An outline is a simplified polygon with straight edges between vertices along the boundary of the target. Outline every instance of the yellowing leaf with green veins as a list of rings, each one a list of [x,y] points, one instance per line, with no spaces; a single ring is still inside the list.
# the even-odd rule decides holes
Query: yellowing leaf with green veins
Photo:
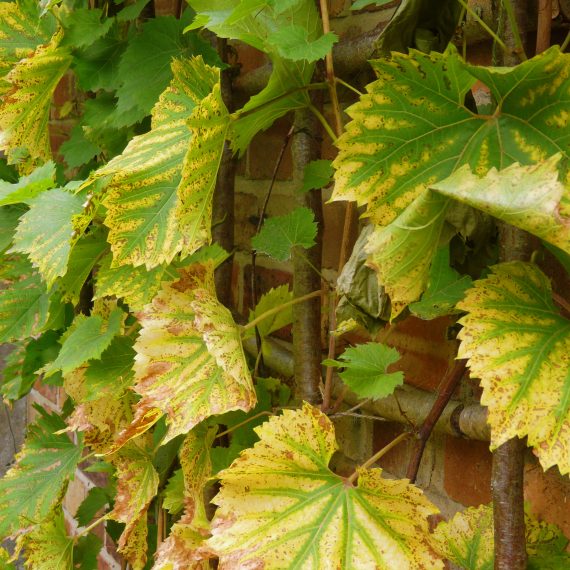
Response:
[[[316,408],[306,404],[299,410],[287,410],[255,429],[261,440],[240,455],[229,468],[218,474],[222,487],[213,502],[219,506],[213,521],[212,534],[208,544],[220,558],[220,568],[262,567],[266,570],[289,568],[318,569],[322,568],[443,569],[443,562],[431,549],[427,517],[439,511],[426,499],[421,491],[404,480],[382,479],[380,469],[360,469],[357,487],[331,471],[328,466],[331,457],[337,449],[333,426],[330,420]]]
[[[70,252],[73,233],[73,227],[72,218],[82,211],[83,198],[79,195],[74,194],[59,188],[41,193],[32,203],[29,211],[22,216],[14,237],[14,246],[11,250],[28,254],[29,258],[37,268],[49,288],[58,277],[65,275]]]
[[[55,31],[55,18],[50,14],[41,19],[39,7],[37,0],[20,0],[16,2],[0,2],[0,76],[4,76],[17,62],[32,55],[35,49],[48,41]]]
[[[58,39],[57,35],[48,46],[38,47],[34,54],[16,64],[6,77],[11,86],[9,91],[5,94],[0,109],[0,149],[5,151],[10,162],[19,162],[21,171],[29,171],[34,166],[52,159],[48,129],[50,107],[53,93],[57,85],[69,67],[72,59],[68,49],[58,47]]]
[[[0,569],[5,570],[16,570],[15,566],[9,561],[11,557],[8,551],[0,546]]]
[[[58,500],[67,480],[73,476],[77,464],[81,457],[83,446],[83,437],[78,433],[78,445],[74,444],[67,435],[55,433],[66,428],[64,420],[56,414],[50,414],[38,407],[39,416],[35,423],[28,427],[28,431],[24,445],[16,458],[16,463],[0,481],[0,537],[5,537],[23,526],[27,526],[31,521],[38,522],[44,519]]]
[[[204,490],[212,471],[211,466],[210,451],[217,429],[203,426],[196,426],[186,437],[179,453],[184,491],[184,513],[178,522],[173,525],[169,536],[158,549],[153,570],[207,570],[210,566],[207,560],[211,555],[204,545],[205,539],[209,536],[208,523],[205,508]]]
[[[179,223],[184,243],[182,250],[183,255],[190,255],[203,245],[211,242],[212,200],[217,178],[218,170],[222,157],[231,122],[229,114],[222,99],[219,77],[210,94],[196,106],[187,122],[192,135],[182,168],[182,179],[178,188],[179,199],[176,210],[176,217]]]
[[[44,284],[37,273],[33,269],[27,260],[9,259],[4,257],[2,261],[2,271],[9,271],[11,267],[17,272],[15,277],[10,278],[4,283],[7,287],[0,296],[0,343],[8,342],[29,337],[40,332],[46,323],[48,316],[49,298]]]
[[[247,411],[256,404],[255,394],[241,344],[240,333],[228,310],[217,301],[214,296],[213,263],[206,265],[194,265],[181,271],[181,279],[173,283],[163,283],[162,289],[138,316],[142,329],[135,345],[137,355],[134,369],[136,378],[134,390],[143,397],[137,405],[133,427],[148,414],[159,420],[154,410],[158,409],[167,415],[168,432],[165,441],[187,432],[205,418],[231,410],[239,409]]]
[[[432,185],[431,188],[448,197],[453,198],[494,216],[507,223],[525,230],[561,249],[570,253],[570,191],[559,179],[557,167],[562,157],[557,154],[535,165],[525,166],[516,163],[498,172],[494,167],[482,178],[472,173],[468,166],[464,166],[442,181]]]
[[[494,570],[494,529],[492,505],[483,505],[476,508],[472,507],[456,514],[450,521],[439,523],[434,533],[434,546],[441,555],[461,569],[470,570]],[[527,568],[538,570],[561,570],[568,567],[570,556],[564,549],[568,542],[557,527],[538,520],[527,511],[525,515],[526,533],[526,546],[529,559]]]
[[[135,570],[142,570],[146,564],[147,512],[152,499],[156,496],[158,489],[159,477],[153,465],[146,436],[136,442],[131,442],[121,449],[119,453],[111,457],[111,461],[116,468],[117,486],[114,508],[110,515],[111,518],[126,525],[118,542],[118,549]]]
[[[364,249],[369,255],[366,264],[377,271],[379,286],[384,286],[391,299],[392,318],[399,314],[409,303],[418,299],[428,283],[431,262],[440,242],[448,201],[443,197],[432,192],[427,191],[393,222],[386,227],[375,227]]]
[[[43,521],[30,532],[19,536],[17,540],[16,552],[24,551],[25,562],[24,567],[30,570],[73,570],[74,538],[67,535],[63,511],[60,507],[53,511],[47,519]]]
[[[106,190],[102,204],[108,209],[105,221],[110,230],[108,239],[113,250],[113,265],[145,265],[149,270],[163,263],[170,263],[176,254],[184,249],[186,241],[183,233],[187,228],[181,227],[176,215],[179,200],[177,189],[181,180],[182,164],[192,135],[187,124],[188,118],[197,105],[211,93],[219,78],[219,70],[208,66],[199,57],[188,60],[176,60],[172,62],[173,79],[168,88],[163,92],[152,113],[152,127],[149,132],[133,138],[121,155],[116,157],[94,174],[94,179],[104,178]]]
[[[491,427],[491,444],[494,448],[514,437],[526,437],[545,470],[557,464],[562,474],[570,473],[570,321],[561,316],[551,297],[551,287],[548,279],[535,265],[519,262],[511,262],[494,266],[488,278],[475,282],[458,308],[469,313],[459,321],[464,327],[459,334],[461,341],[458,358],[468,358],[472,377],[480,378],[483,391],[481,403],[489,408],[488,421]]]

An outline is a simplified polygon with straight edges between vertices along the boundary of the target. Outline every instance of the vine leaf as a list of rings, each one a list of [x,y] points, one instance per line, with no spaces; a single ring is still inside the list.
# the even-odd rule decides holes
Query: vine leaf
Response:
[[[269,41],[276,49],[280,56],[286,59],[294,61],[305,61],[313,62],[323,58],[331,51],[332,47],[338,40],[336,34],[330,32],[321,36],[314,40],[310,40],[307,28],[303,26],[292,24],[292,25],[280,28],[273,32],[269,37]]]
[[[58,188],[41,193],[32,203],[29,211],[22,216],[14,237],[14,244],[12,251],[26,253],[37,268],[49,288],[58,277],[65,275],[73,237],[73,216],[78,215],[83,209],[83,198],[79,195],[71,193],[63,189]]]
[[[48,42],[55,31],[55,19],[51,14],[44,18],[40,18],[38,2],[31,0],[21,0],[17,2],[0,2],[0,76],[4,76],[10,69],[22,59],[31,56],[37,47]]]
[[[262,91],[251,98],[238,114],[231,143],[234,151],[243,153],[255,134],[270,127],[276,119],[295,109],[306,107],[309,102],[308,94],[302,89],[311,82],[315,65],[304,58],[298,61],[286,60],[279,52],[284,42],[279,43],[279,35],[275,36],[278,45],[271,43],[275,33],[284,28],[302,28],[301,35],[307,39],[302,49],[297,47],[295,57],[301,57],[304,50],[309,58],[314,55],[308,46],[322,38],[322,28],[317,10],[312,0],[301,0],[294,2],[248,2],[243,6],[237,6],[233,0],[189,0],[189,4],[196,11],[196,18],[190,29],[205,26],[219,37],[241,40],[269,55],[272,65],[272,72],[267,85]],[[253,112],[257,107],[261,109]]]
[[[432,258],[439,245],[445,222],[445,215],[448,201],[443,197],[429,191],[424,193],[396,220],[385,228],[376,226],[364,248],[368,255],[367,265],[375,269],[378,275],[379,286],[383,285],[390,296],[392,318],[399,314],[408,304],[418,298],[427,285]]]
[[[329,185],[332,181],[334,170],[332,166],[332,162],[329,160],[320,159],[309,162],[305,168],[303,184],[299,192],[307,192],[313,189],[320,189]]]
[[[404,376],[402,371],[388,373],[387,370],[390,365],[395,363],[401,358],[397,350],[382,344],[371,342],[347,348],[338,358],[338,360],[328,359],[322,363],[326,365],[344,369],[339,375],[345,384],[361,398],[367,398],[378,399],[386,397],[393,393],[396,387],[403,384]]]
[[[6,280],[4,284],[9,284],[9,288],[3,291],[0,297],[0,342],[8,342],[29,337],[40,332],[46,323],[48,318],[49,297],[39,275],[32,268],[27,260],[9,260],[5,258],[2,261],[2,270],[6,271],[13,267],[18,273],[16,277]]]
[[[205,538],[209,536],[204,497],[204,488],[208,481],[211,473],[210,451],[217,429],[198,426],[188,433],[180,450],[179,456],[182,467],[181,471],[184,497],[184,513],[179,521],[173,525],[169,536],[157,551],[155,564],[152,570],[206,570],[210,568],[207,559],[210,555],[204,545]]]
[[[558,165],[562,157],[559,153],[536,165],[524,166],[516,163],[498,172],[494,167],[482,178],[472,173],[467,165],[455,172],[448,178],[430,186],[435,190],[447,196],[460,201],[531,233],[559,248],[570,253],[570,193],[566,187],[558,178]]]
[[[114,508],[110,515],[111,519],[126,524],[118,543],[118,550],[132,566],[134,570],[142,570],[146,564],[147,556],[147,547],[146,543],[148,530],[147,523],[147,511],[152,500],[157,494],[159,482],[159,477],[153,465],[151,456],[147,448],[145,437],[135,442],[129,442],[117,455],[113,456],[112,461],[116,468],[117,486]]]
[[[483,505],[476,508],[472,507],[458,513],[448,522],[440,522],[434,533],[434,544],[437,551],[445,558],[460,568],[467,570],[492,570],[494,566],[494,545],[493,514],[492,505]],[[566,567],[570,561],[570,555],[564,550],[568,541],[556,526],[539,521],[527,511],[525,515],[526,538],[527,552],[529,556],[528,569],[556,570]]]
[[[125,315],[121,308],[116,307],[111,310],[107,316],[94,313],[87,317],[80,315],[76,317],[73,323],[64,336],[61,349],[55,361],[47,366],[45,371],[47,377],[59,369],[65,375],[78,368],[87,361],[100,358],[103,352],[111,343],[114,337],[119,334],[123,326]]]
[[[162,505],[164,509],[168,511],[171,515],[175,515],[181,512],[184,507],[184,477],[182,469],[177,469],[169,479],[164,489],[164,497]]]
[[[137,353],[135,367],[136,384],[134,390],[142,396],[137,408],[133,424],[118,440],[123,441],[140,432],[140,422],[148,429],[158,418],[157,409],[167,414],[168,431],[164,443],[181,434],[186,433],[206,417],[235,409],[248,410],[255,405],[255,393],[245,359],[238,329],[229,311],[214,298],[213,264],[197,265],[181,270],[181,279],[173,283],[163,283],[161,290],[139,315],[142,330],[134,348]]]
[[[30,205],[35,198],[43,192],[55,186],[55,165],[51,160],[45,164],[37,168],[28,175],[22,177],[15,183],[10,183],[0,179],[0,205],[24,203]]]
[[[61,43],[62,46],[69,46],[73,48],[79,48],[91,45],[98,39],[106,35],[109,31],[114,22],[113,18],[106,18],[101,21],[103,11],[99,8],[76,8],[68,12],[62,12],[62,25],[65,31],[63,39]]]
[[[16,553],[25,552],[25,567],[31,570],[73,570],[74,538],[67,535],[63,511],[61,508],[57,508],[43,521],[30,532],[19,536],[16,545]]]
[[[87,495],[78,508],[75,517],[80,527],[81,526],[87,526],[95,518],[96,514],[104,508],[110,502],[110,498],[108,489],[100,487],[94,487],[89,490]]]
[[[35,423],[29,426],[26,440],[22,449],[16,457],[16,463],[0,482],[0,536],[4,537],[21,527],[27,526],[31,521],[38,522],[44,519],[58,500],[66,482],[74,474],[76,466],[81,457],[83,446],[83,437],[78,433],[78,444],[74,444],[66,434],[57,434],[66,427],[64,420],[56,414],[50,414],[38,406],[37,409],[39,416]]]
[[[449,247],[441,247],[435,254],[430,270],[427,288],[423,294],[420,301],[410,304],[409,308],[412,314],[422,319],[429,320],[442,316],[459,312],[456,306],[463,298],[467,289],[472,286],[472,279],[467,275],[462,276],[449,265]]]
[[[570,473],[570,397],[570,321],[560,316],[551,298],[551,286],[546,276],[535,265],[519,262],[511,262],[493,266],[491,275],[487,279],[476,281],[457,308],[470,313],[459,321],[464,327],[459,334],[461,341],[458,358],[468,358],[472,376],[480,378],[483,391],[481,403],[489,408],[488,421],[491,427],[491,444],[494,449],[512,437],[527,437],[544,470],[557,464],[562,474]]]
[[[272,309],[280,306],[292,300],[293,298],[293,292],[289,290],[288,285],[282,285],[276,288],[273,288],[263,295],[254,309],[250,311],[248,322],[250,322],[264,313]],[[262,339],[267,337],[274,332],[293,322],[292,307],[288,306],[271,316],[262,320],[256,327]],[[246,338],[254,334],[254,329],[249,329],[245,335]]]
[[[266,221],[258,234],[252,238],[252,246],[260,253],[264,253],[280,261],[285,261],[290,258],[292,247],[299,246],[308,249],[314,245],[317,232],[317,225],[312,211],[305,207],[299,207],[287,215],[272,217]]]
[[[49,114],[52,96],[57,85],[69,67],[72,57],[66,48],[57,47],[59,39],[57,35],[48,46],[38,47],[32,56],[17,63],[6,76],[6,80],[11,84],[11,89],[5,96],[0,107],[0,149],[5,151],[10,163],[20,163],[20,171],[29,171],[35,166],[51,159],[51,152],[48,129]]]
[[[219,507],[213,521],[212,538],[207,542],[220,557],[221,566],[251,567],[260,566],[268,570],[286,567],[321,567],[325,565],[337,568],[443,568],[443,562],[431,551],[427,517],[438,511],[424,496],[421,491],[404,480],[389,480],[381,478],[381,469],[360,469],[357,487],[352,486],[329,469],[328,462],[337,448],[332,422],[317,409],[305,404],[301,410],[284,410],[283,415],[271,419],[256,429],[261,440],[251,449],[244,451],[231,467],[219,473],[222,486],[214,501]]]
[[[566,158],[569,148],[568,125],[565,119],[568,99],[570,57],[553,48],[518,66],[509,69],[481,68],[465,64],[451,46],[444,55],[433,52],[429,55],[414,51],[409,55],[393,53],[392,58],[372,62],[379,79],[368,86],[368,93],[347,111],[352,118],[338,144],[340,151],[334,163],[336,170],[333,200],[355,200],[359,206],[366,206],[366,214],[376,225],[389,226],[402,215],[411,216],[408,209],[424,198],[426,189],[446,178],[463,165],[467,165],[480,177],[492,168],[503,169],[515,162],[525,165],[534,164],[561,151]],[[396,277],[388,290],[397,310],[418,298],[426,284],[426,277],[431,258],[417,256],[415,265],[408,261],[408,271],[402,276],[408,281],[412,271],[421,277],[413,298],[406,282],[401,287]],[[475,114],[464,105],[465,95],[477,78],[489,87],[498,108],[493,115]],[[391,256],[382,252],[379,265],[384,278],[397,264],[391,257],[401,255],[401,248],[394,248]],[[400,233],[406,224],[402,222],[391,233]],[[550,84],[553,74],[560,79]],[[542,86],[551,85],[548,94]],[[443,200],[440,208],[445,209],[447,201]],[[400,288],[409,293],[402,297]],[[435,247],[427,254],[433,256]]]
[[[133,138],[122,154],[116,157],[96,172],[95,178],[105,178],[106,192],[102,204],[109,209],[104,223],[109,227],[109,240],[113,254],[113,265],[145,265],[149,270],[163,263],[170,263],[176,254],[183,249],[184,239],[176,217],[178,198],[177,189],[181,179],[182,162],[188,148],[191,133],[187,125],[188,117],[199,103],[210,94],[214,86],[219,80],[219,69],[210,68],[199,57],[191,60],[176,60],[172,62],[173,79],[170,85],[162,94],[152,113],[152,127],[149,132]]]

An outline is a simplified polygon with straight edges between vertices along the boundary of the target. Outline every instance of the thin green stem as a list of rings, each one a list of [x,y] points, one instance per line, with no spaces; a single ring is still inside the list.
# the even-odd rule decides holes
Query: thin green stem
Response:
[[[561,52],[564,52],[570,43],[570,31],[569,31],[566,36],[561,46],[560,47]]]
[[[80,537],[84,536],[90,532],[99,525],[103,523],[108,519],[109,515],[109,513],[107,513],[79,532],[74,536],[74,540],[77,541]]]
[[[515,15],[511,1],[512,0],[502,0],[503,5],[507,14],[508,19],[515,42],[517,49],[518,54],[522,61],[526,61],[527,59],[522,40]]]
[[[509,53],[510,51],[506,45],[498,35],[487,25],[471,7],[463,0],[457,0],[461,5],[480,25],[493,39],[505,52]]]
[[[318,290],[297,298],[273,308],[263,313],[253,320],[245,325],[241,327],[242,332],[249,330],[257,326],[257,324],[269,317],[280,312],[285,308],[323,295],[323,290]]]
[[[328,83],[324,82],[314,83],[292,89],[274,98],[264,102],[257,106],[246,110],[241,109],[231,114],[232,119],[236,120],[255,113],[262,109],[290,96],[300,92],[315,90],[322,90],[328,88]]]
[[[267,411],[263,411],[247,419],[216,435],[216,439],[231,433],[237,429],[263,416],[272,416],[273,414]]]
[[[322,272],[313,264],[303,252],[300,248],[299,249],[298,253],[309,266],[327,285],[329,289],[333,289],[333,285],[331,284],[330,280],[326,278]]]
[[[335,82],[345,87],[350,90],[356,94],[360,97],[363,96],[363,93],[351,85],[340,78],[335,76]]]
[[[346,479],[347,484],[352,484],[358,477],[360,471],[369,468],[388,452],[410,436],[410,432],[404,432],[397,437],[391,442],[375,454],[359,467]]]
[[[309,104],[308,108],[317,118],[333,142],[336,143],[337,141],[337,137],[326,119],[320,111],[313,105]]]

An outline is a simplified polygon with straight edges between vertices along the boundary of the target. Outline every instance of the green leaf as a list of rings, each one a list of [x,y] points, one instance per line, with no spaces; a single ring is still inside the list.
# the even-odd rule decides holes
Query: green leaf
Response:
[[[149,114],[162,93],[174,77],[170,65],[173,58],[183,59],[195,55],[202,54],[206,57],[210,54],[210,50],[192,34],[182,34],[186,23],[171,16],[163,16],[145,22],[139,34],[131,38],[120,62],[119,73],[123,81],[117,92],[118,99],[117,110],[117,118],[130,112],[131,122],[139,121]],[[208,58],[209,63],[213,63],[212,59]],[[131,72],[136,69],[136,73]]]
[[[75,168],[87,163],[97,156],[101,151],[99,146],[85,137],[84,129],[82,125],[76,125],[72,130],[70,138],[63,143],[59,149],[66,163],[69,168]]]
[[[194,109],[212,90],[219,79],[219,70],[206,66],[200,58],[187,61],[174,60],[172,66],[174,77],[170,86],[162,95],[153,112],[152,128],[150,132],[133,138],[123,153],[96,172],[94,178],[105,177],[106,189],[103,204],[108,210],[105,223],[109,228],[109,241],[113,250],[114,265],[145,265],[149,269],[171,261],[178,252],[184,249],[185,239],[180,229],[176,215],[179,199],[176,191],[181,179],[182,161],[190,143],[191,134],[186,122]]]
[[[110,313],[107,321],[102,315],[92,314],[88,317],[81,315],[75,318],[72,326],[66,334],[60,352],[54,362],[47,366],[45,371],[47,377],[59,369],[65,375],[79,367],[87,361],[100,358],[103,352],[110,344],[114,337],[120,333],[125,316],[121,308],[114,308]]]
[[[483,505],[476,508],[472,507],[458,513],[448,522],[440,522],[434,533],[434,546],[441,555],[460,568],[467,570],[492,570],[494,566],[494,530],[492,505]],[[544,570],[561,570],[566,567],[570,561],[570,555],[564,551],[567,541],[557,527],[537,520],[530,513],[525,512],[526,542],[529,569]]]
[[[44,520],[29,533],[18,537],[16,551],[25,550],[25,565],[28,570],[74,570],[73,560],[74,538],[67,535],[63,510],[59,508],[53,511],[48,518]]]
[[[278,307],[292,300],[294,295],[287,285],[283,285],[276,288],[273,288],[263,295],[254,309],[250,311],[248,322],[250,322],[264,313],[276,307]],[[292,307],[289,306],[260,322],[257,327],[260,335],[263,338],[293,322]],[[251,328],[245,336],[250,336],[254,334],[254,330]]]
[[[171,515],[175,515],[181,512],[184,507],[184,477],[182,469],[177,469],[169,479],[164,490],[163,508],[167,510]]]
[[[314,245],[317,232],[317,225],[312,211],[305,207],[298,207],[289,214],[270,218],[264,224],[260,232],[252,240],[252,245],[258,253],[264,253],[280,261],[285,261],[290,258],[292,247],[299,246],[308,249]]]
[[[283,58],[294,61],[307,60],[305,61],[313,62],[324,58],[332,49],[333,44],[338,41],[338,36],[331,32],[323,35],[312,41],[309,38],[309,33],[306,27],[294,24],[287,27],[280,28],[273,32],[268,38],[268,42]]]
[[[488,421],[491,427],[491,444],[494,449],[512,437],[527,437],[544,470],[558,464],[561,474],[570,473],[570,321],[561,316],[551,297],[551,286],[547,277],[534,265],[520,262],[511,262],[493,266],[491,275],[487,279],[476,281],[457,308],[469,313],[459,321],[464,327],[459,334],[461,341],[458,358],[468,358],[472,377],[480,378],[483,391],[481,403],[489,408]]]
[[[467,289],[471,288],[472,282],[470,277],[466,275],[462,276],[449,265],[449,247],[439,248],[434,256],[426,291],[422,296],[421,301],[410,304],[408,309],[416,316],[422,319],[429,320],[445,315],[454,314],[459,312],[456,307],[457,303],[462,300]]]
[[[78,434],[78,445],[74,444],[66,434],[55,434],[66,427],[65,421],[58,415],[49,413],[38,407],[39,416],[35,423],[29,426],[24,446],[17,456],[15,466],[11,468],[0,482],[0,536],[7,536],[22,526],[26,526],[32,521],[42,521],[49,513],[58,500],[66,482],[74,474],[76,466],[81,457],[83,447],[82,436]]]
[[[352,4],[350,8],[352,10],[359,10],[371,5],[378,6],[382,6],[391,2],[393,0],[355,0]]]
[[[382,344],[370,342],[366,344],[362,344],[348,348],[335,360],[324,360],[324,365],[345,368],[339,375],[344,383],[361,398],[367,398],[378,399],[386,397],[393,393],[396,387],[403,384],[404,376],[402,372],[387,373],[388,367],[400,360],[400,355],[396,349]]]
[[[21,264],[13,260],[7,260],[3,258],[3,270],[8,269],[12,266],[23,271],[19,274],[22,277],[11,282],[8,289],[4,290],[0,296],[0,343],[26,338],[39,333],[47,321],[49,299],[45,287],[37,273],[33,272],[31,265],[26,261]]]
[[[51,15],[41,19],[37,1],[32,0],[21,0],[17,2],[0,2],[0,76],[4,76],[12,67],[22,59],[30,56],[37,47],[47,42],[54,33],[56,21]]]
[[[443,569],[443,563],[431,550],[427,516],[438,512],[418,488],[411,485],[405,480],[382,479],[380,469],[363,469],[359,470],[358,485],[354,486],[330,470],[328,464],[337,447],[332,422],[317,409],[305,404],[301,410],[284,410],[281,416],[272,418],[256,429],[261,441],[242,454],[229,468],[220,473],[221,489],[213,502],[219,506],[213,521],[212,538],[206,543],[219,555],[221,567],[231,564],[241,568],[255,563],[268,570],[286,567],[307,568],[331,567],[336,568],[424,568]]]
[[[557,167],[561,160],[561,154],[557,154],[535,165],[525,166],[516,163],[499,172],[494,167],[482,178],[471,172],[468,165],[454,172],[449,178],[430,186],[435,190],[448,197],[453,198],[494,216],[503,221],[527,231],[563,250],[570,253],[570,191],[559,179]]]
[[[63,39],[61,43],[62,46],[69,46],[73,48],[78,48],[91,45],[96,40],[106,35],[115,21],[111,18],[106,18],[101,21],[103,11],[98,8],[76,8],[67,12],[62,12],[62,25],[65,31]]]
[[[98,570],[98,555],[103,545],[101,539],[95,535],[90,533],[81,537],[80,537],[74,547],[73,557],[74,567],[80,570]]]
[[[300,190],[302,192],[306,192],[313,189],[320,189],[329,185],[332,181],[334,171],[331,160],[316,160],[309,162],[305,168],[303,184]]]
[[[135,353],[133,346],[135,342],[128,337],[116,336],[101,355],[100,359],[91,362],[85,373],[85,394],[82,400],[83,402],[95,400],[105,396],[111,397],[113,392],[121,391],[125,386],[129,386],[134,376],[132,371]]]
[[[71,56],[66,48],[57,47],[57,37],[47,46],[38,47],[32,56],[17,63],[6,77],[11,86],[10,97],[4,98],[0,107],[0,149],[5,151],[10,163],[21,162],[20,171],[28,170],[51,159],[51,150],[48,129],[49,115],[52,96],[57,85],[67,70],[71,62]]]
[[[12,183],[0,181],[0,205],[24,203],[30,205],[36,197],[45,191],[55,186],[55,164],[50,161],[35,170],[28,175],[20,178],[18,182]]]
[[[142,329],[135,345],[137,355],[134,368],[137,382],[133,389],[143,397],[138,404],[133,425],[121,439],[138,432],[137,422],[145,421],[149,413],[158,409],[167,415],[168,431],[163,444],[181,434],[186,433],[206,417],[235,409],[248,410],[255,405],[255,394],[241,343],[239,331],[228,310],[214,298],[213,267],[211,263],[205,266],[196,265],[182,271],[180,281],[162,285],[162,289],[138,316]]]
[[[430,266],[434,255],[440,243],[448,201],[449,200],[430,191],[423,193],[411,206],[392,223],[385,227],[376,227],[368,240],[365,249],[368,254],[367,265],[377,271],[379,287],[384,286],[390,297],[392,318],[399,314],[408,304],[418,298],[428,283]]]
[[[4,207],[0,207],[0,254],[4,253],[5,250],[9,248],[12,243],[14,233],[19,222],[20,216],[27,210],[21,206],[6,206]]]
[[[135,0],[134,2],[124,7],[117,15],[117,20],[120,22],[129,21],[138,18],[142,11],[149,2],[151,0]]]
[[[14,244],[12,251],[28,254],[29,258],[38,269],[49,288],[58,277],[65,275],[74,232],[72,218],[83,210],[83,204],[84,198],[60,188],[56,188],[43,193],[32,202],[30,210],[22,216],[14,237]]]
[[[87,495],[77,510],[75,517],[80,527],[81,526],[87,526],[104,507],[109,504],[110,500],[109,494],[107,489],[100,487],[94,487],[89,490]]]

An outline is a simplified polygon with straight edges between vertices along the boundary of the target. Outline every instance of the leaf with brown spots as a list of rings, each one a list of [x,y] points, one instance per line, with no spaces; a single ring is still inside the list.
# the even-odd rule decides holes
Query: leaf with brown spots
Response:
[[[163,283],[160,291],[138,316],[142,329],[135,345],[136,352],[135,367],[136,384],[133,389],[143,397],[137,405],[133,426],[140,424],[142,418],[158,410],[167,415],[168,431],[164,442],[188,431],[208,416],[239,409],[249,411],[255,404],[256,398],[241,342],[239,331],[228,310],[215,299],[212,262],[206,265],[196,264],[180,271],[181,279],[172,283]]]
[[[570,146],[570,57],[554,47],[512,69],[485,68],[465,64],[452,47],[444,54],[434,53],[428,55],[413,51],[408,55],[393,53],[392,58],[371,62],[379,78],[368,86],[368,93],[347,111],[352,118],[339,142],[340,153],[334,163],[336,170],[333,200],[355,200],[359,206],[366,206],[366,217],[379,226],[388,226],[384,239],[395,239],[389,234],[402,234],[418,206],[418,200],[425,200],[425,191],[466,164],[480,177],[494,167],[500,170],[516,162],[525,165],[536,164],[559,152],[563,155],[559,168],[565,173]],[[393,317],[406,304],[417,299],[425,287],[427,274],[435,249],[406,262],[408,271],[401,272],[402,265],[393,258],[402,254],[398,247],[389,254],[384,251],[376,261],[394,306]],[[497,105],[494,115],[475,114],[465,104],[465,96],[477,78],[488,86]],[[449,200],[441,198],[441,212],[433,212],[432,220],[439,219]],[[419,275],[416,287],[409,286],[410,274]],[[421,228],[413,223],[409,233],[419,235]]]
[[[481,403],[489,408],[488,421],[491,427],[491,444],[494,449],[513,437],[526,437],[545,470],[557,464],[562,474],[570,473],[570,321],[561,315],[552,300],[550,281],[535,265],[519,262],[511,262],[494,266],[488,278],[476,281],[457,308],[470,313],[459,321],[463,327],[459,335],[461,342],[458,358],[468,358],[472,377],[480,378],[483,391]]]
[[[209,546],[220,556],[220,569],[251,568],[270,570],[293,568],[315,570],[323,568],[443,569],[443,562],[431,549],[427,516],[439,512],[420,491],[406,480],[390,480],[382,478],[380,469],[360,469],[357,487],[329,470],[328,464],[337,447],[332,422],[318,410],[307,403],[299,410],[287,410],[256,428],[260,441],[240,455],[229,468],[219,473],[222,487],[214,502],[220,506],[214,518]]]

